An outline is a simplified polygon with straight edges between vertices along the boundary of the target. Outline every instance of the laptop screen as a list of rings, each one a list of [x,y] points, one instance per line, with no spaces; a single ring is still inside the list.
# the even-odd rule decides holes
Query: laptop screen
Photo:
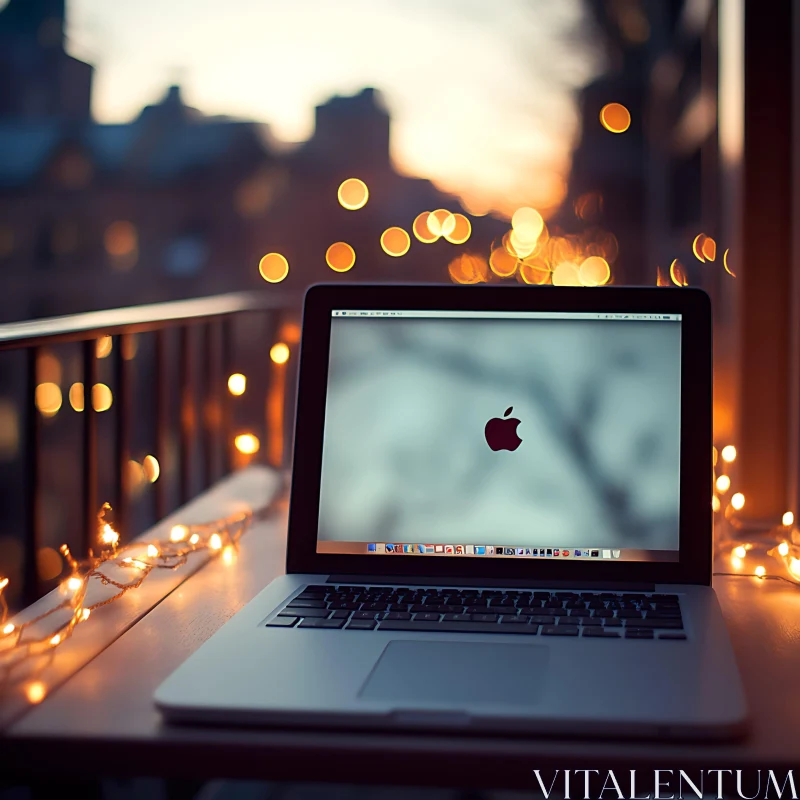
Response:
[[[332,312],[322,463],[317,553],[399,555],[426,557],[662,561],[679,560],[681,315],[645,314],[454,311],[374,311],[339,309]]]

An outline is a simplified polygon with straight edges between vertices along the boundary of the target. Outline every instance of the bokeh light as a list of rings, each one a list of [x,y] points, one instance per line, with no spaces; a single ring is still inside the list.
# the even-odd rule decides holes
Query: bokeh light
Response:
[[[472,231],[472,227],[468,218],[460,213],[452,214],[455,224],[453,230],[443,234],[445,239],[449,242],[457,245],[464,244],[470,237]]]
[[[108,410],[111,406],[113,402],[113,396],[109,387],[101,382],[93,386],[92,395],[92,403],[93,407],[96,412],[102,412]]]
[[[363,207],[367,203],[369,196],[368,186],[361,180],[357,178],[349,178],[340,184],[337,195],[340,205],[348,210],[357,210]]]
[[[72,384],[69,391],[69,402],[74,411],[82,412],[84,409],[84,387],[82,383],[77,382]]]
[[[542,285],[549,284],[552,279],[552,271],[545,260],[541,258],[536,257],[520,261],[519,268],[519,280],[528,285]]]
[[[410,238],[408,233],[403,229],[399,227],[391,227],[383,232],[380,239],[381,246],[385,253],[394,257],[399,257],[405,255],[408,251],[410,247]]]
[[[240,434],[235,437],[234,442],[236,449],[243,454],[250,455],[259,451],[260,447],[260,441],[256,436],[250,433],[243,434]]]
[[[719,492],[723,493],[727,492],[730,487],[731,483],[730,477],[726,475],[720,475],[716,481],[716,487]]]
[[[794,520],[794,515],[792,511],[788,511],[783,514],[782,519],[782,524],[787,527],[793,526]]]
[[[430,213],[427,218],[427,225],[430,234],[439,237],[441,236],[448,237],[455,231],[456,225],[455,215],[451,212],[445,209],[439,209]]]
[[[712,497],[712,510],[717,513],[721,507],[721,503],[719,498],[715,494]]]
[[[489,266],[484,258],[478,255],[469,253],[464,253],[453,258],[448,266],[448,271],[453,282],[466,285],[487,282],[489,274]]]
[[[142,469],[144,477],[148,482],[153,483],[157,481],[160,475],[160,465],[156,457],[152,455],[146,455],[142,463]]]
[[[101,359],[105,358],[112,352],[113,346],[113,340],[111,336],[107,335],[99,338],[96,342],[96,358]]]
[[[35,392],[35,404],[40,413],[45,417],[52,417],[56,415],[61,407],[62,403],[62,395],[60,387],[56,383],[48,382],[37,384]]]
[[[737,453],[736,449],[734,445],[728,445],[722,448],[721,455],[722,459],[726,462],[730,463],[736,460]]]
[[[231,395],[240,396],[245,393],[247,380],[245,375],[240,373],[234,373],[229,376],[227,383],[228,389]]]
[[[754,573],[757,577],[761,578],[765,576],[766,572],[766,568],[762,565],[760,565],[755,568]]]
[[[129,487],[133,490],[140,489],[144,482],[145,478],[143,467],[139,462],[134,459],[129,459],[127,466],[128,475],[127,473]]]
[[[522,243],[535,245],[537,242],[544,228],[544,220],[540,213],[535,209],[528,207],[523,207],[516,210],[512,216],[511,222],[516,241]]]
[[[710,237],[706,237],[702,244],[702,253],[707,261],[714,261],[716,257],[716,243],[714,239]]]
[[[705,257],[703,253],[703,245],[706,238],[705,234],[699,233],[693,241],[692,248],[693,253],[698,260],[705,263]]]
[[[631,121],[631,116],[629,110],[623,105],[619,103],[613,102],[604,106],[600,112],[600,121],[604,128],[613,133],[623,133],[630,127]]]
[[[259,263],[259,272],[264,280],[271,283],[278,283],[282,281],[288,276],[289,266],[287,259],[283,255],[274,252],[269,253],[262,257]]]
[[[780,556],[784,557],[788,555],[790,548],[787,542],[784,541],[779,544],[778,548],[778,552]]]
[[[554,286],[580,286],[579,269],[574,263],[565,261],[557,265],[553,271],[552,278],[552,282]]]
[[[47,692],[45,684],[40,679],[27,684],[25,688],[25,695],[29,703],[34,704],[34,705],[40,703],[45,699]]]
[[[688,286],[688,279],[682,264],[677,258],[671,263],[670,270],[670,277],[673,283],[678,286]]]
[[[740,510],[744,507],[745,503],[745,496],[740,492],[736,492],[731,498],[731,505],[736,511]]]
[[[273,362],[280,365],[285,363],[289,360],[290,352],[289,348],[284,342],[275,343],[270,350],[270,357]]]
[[[584,260],[579,269],[579,277],[580,283],[584,286],[600,286],[606,284],[611,277],[610,267],[607,261],[601,256],[591,256]]]
[[[518,260],[515,256],[509,253],[505,248],[500,247],[492,250],[489,260],[489,265],[492,272],[499,277],[504,278],[513,276],[517,270]]]
[[[334,271],[342,273],[348,271],[354,266],[356,259],[356,255],[354,249],[348,244],[344,242],[338,242],[333,244],[327,249],[325,258],[328,266]]]
[[[723,264],[724,268],[732,277],[736,277],[735,273],[730,269],[728,262],[729,253],[729,249],[726,249],[723,255]]]
[[[533,254],[537,246],[537,241],[528,241],[519,239],[515,230],[513,228],[503,236],[503,244],[508,253],[519,258],[525,258]]]
[[[792,557],[790,560],[788,568],[791,574],[796,578],[800,579],[800,559]]]
[[[415,237],[420,241],[427,244],[432,243],[438,240],[439,235],[432,234],[427,222],[431,212],[425,211],[416,216],[412,226],[412,231]]]
[[[137,235],[135,226],[130,221],[116,221],[108,226],[104,235],[104,245],[108,254],[113,257],[121,257],[128,256],[135,252],[137,245]]]

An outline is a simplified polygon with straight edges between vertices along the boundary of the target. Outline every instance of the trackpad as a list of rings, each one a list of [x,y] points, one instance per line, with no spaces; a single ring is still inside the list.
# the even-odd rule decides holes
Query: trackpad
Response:
[[[546,679],[549,648],[542,645],[479,642],[393,640],[387,646],[358,694],[365,699],[402,702],[417,705],[424,702],[458,708],[483,704],[534,704],[540,698]]]

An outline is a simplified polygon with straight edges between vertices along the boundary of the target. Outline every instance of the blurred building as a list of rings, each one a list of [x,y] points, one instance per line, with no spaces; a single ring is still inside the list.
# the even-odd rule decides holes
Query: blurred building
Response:
[[[569,197],[558,220],[567,229],[598,221],[615,234],[620,246],[614,277],[615,283],[656,285],[658,267],[669,283],[670,264],[678,258],[690,285],[701,285],[715,295],[725,276],[722,267],[709,271],[692,253],[692,241],[701,232],[718,240],[722,238],[718,177],[719,142],[717,122],[718,42],[716,1],[666,0],[654,4],[640,0],[587,0],[587,5],[601,31],[609,66],[603,75],[584,89],[580,99],[583,134],[574,155]],[[611,133],[599,123],[601,109],[610,102],[622,103],[631,113],[631,127],[622,134]]]

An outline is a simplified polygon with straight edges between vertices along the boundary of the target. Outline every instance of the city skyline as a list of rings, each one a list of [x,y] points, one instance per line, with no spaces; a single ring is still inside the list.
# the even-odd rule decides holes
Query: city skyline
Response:
[[[111,5],[94,0],[69,0],[67,12],[67,51],[95,65],[92,111],[98,122],[126,122],[162,95],[166,84],[180,83],[187,102],[209,115],[223,115],[266,122],[277,140],[289,143],[307,140],[313,129],[314,107],[332,96],[353,94],[366,85],[379,88],[392,115],[392,157],[401,173],[430,178],[441,190],[459,195],[474,212],[496,211],[509,216],[518,205],[533,205],[545,211],[563,200],[579,123],[574,93],[599,71],[600,58],[585,28],[585,14],[580,0],[551,4],[535,0],[510,0],[499,9],[477,1],[440,0],[436,3],[352,0],[336,4],[337,14],[322,0],[262,3],[257,0],[230,0],[211,26],[198,7],[183,0],[142,0],[134,6]]]

